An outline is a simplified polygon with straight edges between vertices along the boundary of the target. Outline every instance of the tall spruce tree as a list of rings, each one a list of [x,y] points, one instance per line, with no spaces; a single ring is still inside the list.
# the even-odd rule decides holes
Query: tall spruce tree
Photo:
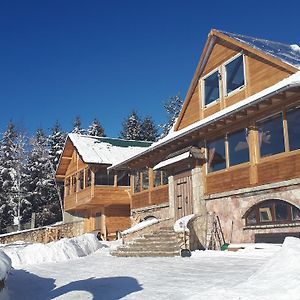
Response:
[[[158,130],[153,120],[150,116],[146,117],[145,117],[142,123],[141,128],[141,140],[146,141],[156,141],[158,137]]]
[[[52,168],[47,147],[47,139],[43,130],[39,128],[31,141],[31,150],[28,159],[26,169],[26,175],[27,199],[31,204],[31,211],[22,210],[22,218],[25,222],[29,217],[31,212],[36,213],[36,225],[39,226],[50,224],[58,219],[59,212],[54,211],[60,206],[57,200],[54,205],[57,208],[53,209],[53,195],[56,194],[56,191]]]
[[[142,136],[142,123],[140,118],[135,110],[133,110],[129,116],[124,120],[122,126],[122,130],[120,133],[120,137],[127,140],[141,140]]]
[[[76,116],[73,123],[73,128],[72,133],[83,134],[85,134],[85,130],[82,127],[81,120],[79,116]]]
[[[164,124],[159,126],[161,127],[163,132],[162,133],[161,137],[163,137],[167,135],[173,126],[175,121],[179,114],[183,104],[183,99],[182,99],[180,94],[171,97],[165,101],[163,105],[165,109],[167,116],[167,122]]]
[[[92,136],[102,137],[106,136],[105,135],[104,129],[101,124],[97,118],[94,118],[93,122],[92,123],[87,131],[88,134]]]
[[[13,216],[18,218],[19,230],[20,228],[20,208],[23,202],[25,201],[24,196],[25,192],[23,184],[24,180],[23,179],[24,174],[23,172],[25,157],[25,135],[18,132],[17,131],[14,124],[10,122],[7,129],[4,133],[0,145],[1,185],[1,192],[4,196],[6,200],[6,208],[2,207],[4,211],[11,213],[13,208]],[[11,224],[12,216],[7,216],[8,218],[5,224]]]

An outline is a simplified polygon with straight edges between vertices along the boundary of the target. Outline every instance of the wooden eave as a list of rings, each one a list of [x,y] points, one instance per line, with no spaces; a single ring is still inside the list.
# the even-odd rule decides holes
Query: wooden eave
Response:
[[[218,31],[219,30],[212,29],[210,32],[202,53],[199,60],[198,64],[190,85],[186,96],[181,110],[178,117],[174,130],[177,131],[179,127],[185,112],[188,106],[195,89],[197,85],[199,79],[201,75],[201,72],[204,68],[213,47],[216,41],[220,39],[229,43],[241,49],[251,53],[276,65],[292,73],[299,71],[297,68],[290,65],[274,57],[252,47],[244,43],[238,41]]]

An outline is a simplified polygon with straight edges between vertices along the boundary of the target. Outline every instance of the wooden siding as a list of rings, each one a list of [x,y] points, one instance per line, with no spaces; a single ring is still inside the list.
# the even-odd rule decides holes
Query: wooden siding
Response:
[[[232,105],[248,97],[261,91],[266,88],[271,86],[294,73],[291,70],[285,69],[281,66],[277,65],[273,62],[269,61],[241,48],[222,40],[218,39],[212,50],[194,91],[189,99],[186,99],[187,105],[184,105],[185,109],[181,113],[177,126],[177,130],[184,128],[193,123],[199,120],[207,117],[219,111],[224,108]],[[228,96],[224,95],[222,79],[220,82],[220,100],[214,104],[210,105],[207,107],[202,107],[201,80],[210,72],[223,65],[231,58],[243,51],[245,59],[245,65],[246,82],[245,86],[239,91],[234,92]]]
[[[170,201],[169,200],[169,193],[168,186],[161,186],[151,191],[150,196],[151,194],[151,203],[152,205],[156,205]]]
[[[199,84],[197,84],[197,85],[192,96],[189,104],[183,115],[182,121],[178,129],[179,130],[199,120],[200,119],[200,115],[199,90]]]
[[[248,187],[250,186],[250,169],[248,164],[245,166],[240,166],[230,169],[224,171],[220,171],[215,173],[211,173],[206,176],[206,194],[210,194],[222,192]]]
[[[122,231],[130,227],[131,226],[130,217],[130,206],[128,205],[115,205],[105,208],[105,214],[106,228],[108,235],[108,239],[114,239],[116,231]]]
[[[263,160],[257,167],[258,177],[258,184],[264,184],[286,180],[298,177],[300,177],[300,152],[296,151],[295,153],[292,152],[287,155],[286,154],[282,155],[278,158],[273,158],[266,161]]]
[[[168,185],[164,185],[164,186],[157,187],[152,189],[153,190],[148,190],[138,193],[133,194],[131,197],[132,197],[131,208],[134,209],[146,207],[153,205],[157,205],[163,203],[167,203],[169,200],[168,189]]]

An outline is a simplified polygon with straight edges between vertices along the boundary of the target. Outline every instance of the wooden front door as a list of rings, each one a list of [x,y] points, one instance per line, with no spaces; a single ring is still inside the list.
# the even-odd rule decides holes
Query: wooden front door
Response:
[[[189,172],[182,173],[175,176],[174,175],[175,191],[175,216],[176,220],[179,219],[184,216],[189,215],[193,213],[192,192],[192,178],[190,170]]]

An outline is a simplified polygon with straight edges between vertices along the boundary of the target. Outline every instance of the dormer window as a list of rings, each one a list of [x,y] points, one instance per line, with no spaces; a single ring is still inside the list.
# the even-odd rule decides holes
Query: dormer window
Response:
[[[225,85],[225,95],[227,95],[236,90],[239,89],[245,85],[244,66],[243,54],[240,54],[239,55],[225,65],[225,78],[226,76]]]
[[[203,79],[204,91],[204,105],[206,106],[211,103],[219,99],[220,95],[219,94],[219,72],[218,70],[211,73],[206,77]]]

